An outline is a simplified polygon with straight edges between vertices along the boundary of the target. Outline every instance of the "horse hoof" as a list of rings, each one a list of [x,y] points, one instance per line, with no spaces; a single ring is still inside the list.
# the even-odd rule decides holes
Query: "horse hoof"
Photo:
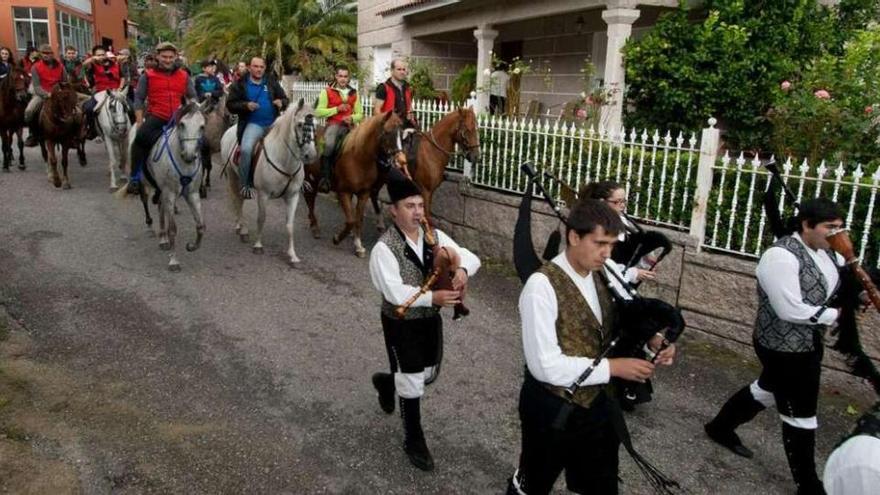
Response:
[[[18,167],[18,169],[24,171],[26,168],[27,167],[23,164],[19,164]]]
[[[243,243],[249,243],[249,235],[246,233],[239,233],[240,241]]]
[[[9,173],[10,171],[10,167],[8,166],[3,166],[3,172]]]
[[[366,250],[364,249],[360,249],[362,250],[357,250],[355,251],[355,255],[359,258],[365,258],[366,254]]]
[[[188,242],[185,247],[188,252],[192,252],[197,250],[198,248],[199,250],[199,245],[195,243],[189,242]]]
[[[264,254],[264,248],[262,247],[253,247],[252,250],[253,254],[261,255]]]
[[[115,192],[120,188],[117,186],[110,186],[109,188],[109,192],[111,193]]]
[[[207,197],[207,189],[204,187],[200,188],[199,189],[199,195],[200,199],[206,199]]]
[[[170,242],[166,242],[160,242],[159,245],[160,250],[166,251],[170,250]]]
[[[68,183],[63,183],[62,185],[62,189],[67,190],[71,189],[71,185]]]
[[[319,239],[321,238],[321,234],[319,230],[315,229],[314,228],[311,232],[314,239]]]
[[[301,260],[297,259],[296,260],[292,259],[289,259],[287,262],[288,266],[292,268],[296,268],[301,265]]]
[[[332,240],[333,245],[337,245],[342,241],[337,237],[339,236],[334,236],[332,239]]]
[[[62,186],[62,182],[59,180],[54,180],[53,178],[53,183],[54,187],[59,188]]]
[[[176,273],[181,271],[181,266],[178,264],[169,264],[168,269],[170,271]]]

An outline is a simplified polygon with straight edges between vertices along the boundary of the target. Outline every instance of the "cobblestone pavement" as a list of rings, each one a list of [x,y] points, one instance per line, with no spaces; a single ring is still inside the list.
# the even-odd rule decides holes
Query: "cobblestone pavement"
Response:
[[[411,467],[403,454],[400,418],[379,411],[369,374],[387,367],[378,316],[379,297],[369,282],[367,261],[353,256],[351,245],[333,246],[328,239],[342,218],[332,200],[318,200],[325,238],[316,240],[308,234],[302,202],[296,224],[300,268],[288,269],[283,260],[285,237],[281,204],[273,204],[268,214],[265,255],[255,255],[234,234],[220,174],[204,206],[208,231],[200,251],[181,254],[182,273],[170,273],[156,237],[146,231],[138,202],[116,200],[108,192],[103,147],[89,144],[90,166],[71,165],[72,191],[55,190],[46,180],[44,165],[35,151],[27,151],[28,170],[0,174],[0,303],[7,314],[0,347],[0,491],[44,493],[501,493],[517,459],[519,437],[516,405],[523,364],[516,307],[519,286],[509,267],[486,260],[469,293],[472,315],[461,323],[446,319],[446,351],[442,376],[428,391],[422,408],[427,439],[437,462],[436,472],[426,474]],[[740,433],[757,454],[754,460],[739,459],[707,442],[700,428],[728,395],[755,376],[756,360],[734,353],[698,334],[683,340],[679,364],[656,377],[656,401],[629,416],[636,447],[694,494],[793,493],[775,415],[766,413]],[[828,373],[822,403],[819,443],[820,465],[853,420],[846,407],[862,408],[872,399],[867,387],[850,379]],[[634,466],[623,453],[621,493],[648,493]],[[192,219],[184,207],[178,218],[183,242],[194,237]],[[365,242],[370,247],[377,236],[368,217]],[[246,207],[253,223],[255,204]]]

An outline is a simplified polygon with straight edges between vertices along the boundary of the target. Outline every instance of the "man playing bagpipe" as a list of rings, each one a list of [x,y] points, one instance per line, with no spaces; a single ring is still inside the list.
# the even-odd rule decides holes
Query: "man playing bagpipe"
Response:
[[[479,258],[468,250],[461,247],[442,231],[434,229],[427,233],[423,226],[424,202],[419,185],[393,170],[389,175],[387,186],[392,203],[390,208],[393,224],[379,239],[371,252],[369,267],[373,284],[382,293],[381,320],[391,373],[375,373],[372,378],[381,409],[388,414],[393,414],[395,390],[399,397],[400,411],[405,433],[404,450],[413,465],[424,471],[431,471],[435,465],[425,440],[421,422],[421,400],[427,383],[434,377],[442,355],[442,321],[439,308],[461,304],[461,294],[470,278],[481,266]],[[452,290],[421,290],[434,265],[432,242],[455,251],[460,258],[460,265],[452,279]],[[419,296],[412,300],[414,294]]]
[[[843,257],[831,250],[827,237],[843,226],[843,214],[836,203],[823,197],[802,202],[796,220],[796,232],[781,237],[763,253],[756,270],[758,285],[757,289],[759,305],[753,336],[754,349],[763,368],[757,380],[736,392],[724,405],[712,421],[705,425],[705,431],[711,439],[741,456],[751,458],[754,453],[743,445],[735,431],[737,427],[750,421],[763,409],[775,405],[781,418],[783,443],[793,478],[801,495],[824,493],[815,468],[815,431],[818,425],[816,416],[825,330],[837,323],[840,315],[839,302],[832,299],[840,283],[839,267],[844,263]]]
[[[676,349],[660,331],[674,327],[679,334],[685,324],[677,311],[666,303],[616,292],[624,282],[605,265],[623,227],[618,214],[604,202],[583,197],[579,199],[567,219],[563,218],[555,204],[554,209],[566,226],[566,246],[564,251],[539,268],[531,246],[515,245],[514,258],[521,277],[529,274],[519,300],[526,370],[519,400],[522,440],[518,469],[508,483],[507,494],[549,494],[560,473],[565,471],[567,489],[575,493],[618,494],[618,449],[621,442],[656,490],[665,494],[678,484],[667,479],[634,450],[621,411],[608,384],[612,376],[642,382],[654,374],[655,364],[672,365]],[[641,347],[644,343],[656,354],[653,362],[644,359],[611,357],[615,348]],[[529,222],[521,216],[518,220],[514,242],[531,244]],[[530,211],[530,188],[521,206],[521,215]],[[524,164],[524,170],[534,179],[534,169]]]

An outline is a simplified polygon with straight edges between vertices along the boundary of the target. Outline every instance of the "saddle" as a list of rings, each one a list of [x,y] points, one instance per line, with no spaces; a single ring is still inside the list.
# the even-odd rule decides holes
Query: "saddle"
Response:
[[[252,183],[254,176],[254,172],[256,168],[257,159],[263,151],[263,146],[264,144],[263,139],[259,139],[254,146],[252,154],[252,165],[249,169],[249,174],[248,181]],[[232,162],[237,169],[240,165],[240,157],[241,151],[239,142],[237,143],[233,151],[232,158]]]
[[[418,151],[423,137],[421,133],[417,132],[416,129],[408,129],[404,131],[402,140],[403,150],[407,160],[407,166],[410,176],[414,177],[418,165],[417,161]]]

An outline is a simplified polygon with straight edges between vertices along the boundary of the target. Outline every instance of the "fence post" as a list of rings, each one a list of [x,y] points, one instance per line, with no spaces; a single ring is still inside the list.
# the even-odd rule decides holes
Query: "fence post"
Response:
[[[689,235],[697,240],[697,251],[699,251],[705,239],[707,208],[713,183],[713,167],[716,163],[720,141],[719,130],[714,127],[717,121],[714,117],[708,120],[709,127],[702,129],[700,154],[696,179],[696,189],[690,223]]]

